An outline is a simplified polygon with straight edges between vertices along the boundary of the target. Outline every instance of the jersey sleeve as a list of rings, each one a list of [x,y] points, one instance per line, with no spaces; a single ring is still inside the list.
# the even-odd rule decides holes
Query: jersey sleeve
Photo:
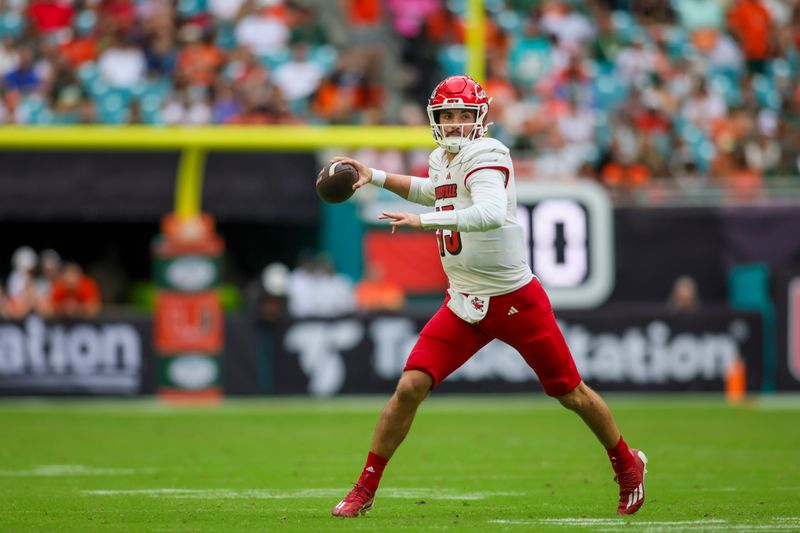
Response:
[[[429,157],[429,174],[428,179],[416,177],[412,177],[408,196],[408,200],[415,203],[427,206],[433,206],[435,203],[435,189],[431,177],[440,170],[440,163],[435,150]]]
[[[487,231],[501,227],[504,223],[507,207],[507,198],[504,180],[504,174],[499,171],[491,169],[482,169],[477,172],[472,180],[472,189],[471,193],[473,205],[463,209],[422,214],[419,218],[424,229],[443,229],[456,230],[464,232],[480,232]]]
[[[433,185],[431,179],[412,176],[407,200],[415,203],[427,206],[433,206],[435,202],[435,194]]]
[[[501,227],[505,219],[508,201],[505,187],[508,174],[493,168],[482,168],[473,172],[469,179],[471,193],[473,205],[467,208],[456,211],[458,219],[457,227],[458,231],[467,232],[478,232],[487,231]]]

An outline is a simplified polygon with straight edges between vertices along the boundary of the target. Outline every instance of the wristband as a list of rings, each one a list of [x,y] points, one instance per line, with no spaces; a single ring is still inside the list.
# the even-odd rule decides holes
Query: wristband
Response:
[[[420,222],[424,230],[425,229],[444,229],[453,230],[457,229],[458,221],[458,216],[456,210],[451,210],[447,211],[429,212],[420,215]]]
[[[376,186],[382,188],[386,182],[387,176],[386,172],[378,169],[371,168],[372,176],[371,183]]]

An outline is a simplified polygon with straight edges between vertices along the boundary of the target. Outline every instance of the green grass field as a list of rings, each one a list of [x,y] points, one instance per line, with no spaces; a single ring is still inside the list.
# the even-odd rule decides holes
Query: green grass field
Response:
[[[800,531],[800,397],[769,398],[744,407],[730,407],[717,397],[607,396],[629,442],[645,450],[650,460],[646,504],[637,516],[623,519],[615,516],[616,486],[605,453],[576,416],[546,398],[434,396],[423,405],[407,440],[387,468],[374,510],[365,517],[348,520],[329,517],[331,507],[347,492],[362,467],[374,423],[385,398],[352,398],[325,400],[288,399],[231,401],[217,408],[175,408],[148,401],[7,400],[0,402],[0,531],[219,532],[238,531],[632,531]]]

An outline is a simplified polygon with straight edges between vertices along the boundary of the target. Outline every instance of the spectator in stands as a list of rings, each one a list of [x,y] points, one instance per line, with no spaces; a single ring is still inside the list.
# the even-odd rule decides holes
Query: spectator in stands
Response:
[[[236,19],[242,8],[246,0],[208,0],[208,5],[209,13],[213,16],[215,20],[223,24],[232,22]]]
[[[672,4],[677,14],[681,26],[689,32],[692,43],[699,51],[704,52],[713,47],[719,32],[724,26],[724,15],[720,3],[716,0],[674,0]]]
[[[132,34],[112,33],[110,37],[110,44],[100,55],[98,62],[98,69],[103,80],[112,88],[130,90],[138,84],[144,81],[147,68],[144,52]]]
[[[245,0],[237,19],[235,31],[235,36],[238,43],[249,48],[256,54],[260,56],[276,55],[286,50],[289,41],[290,33],[286,23],[281,17],[283,13],[281,9],[282,5],[282,0]]]
[[[315,264],[313,251],[309,250],[302,250],[298,256],[296,268],[291,271],[287,285],[287,301],[289,313],[295,317],[309,316],[314,314],[315,298],[315,286],[314,282]]]
[[[336,316],[351,313],[355,310],[355,297],[353,283],[347,276],[336,272],[332,261],[327,254],[321,253],[316,257],[315,273],[317,304],[317,310],[323,316]]]
[[[538,22],[533,16],[524,20],[521,34],[514,39],[511,45],[509,55],[510,79],[516,83],[522,85],[532,85],[540,80],[551,70],[553,62],[552,45],[552,40],[542,31]]]
[[[164,23],[153,24],[152,31],[145,35],[142,48],[145,58],[147,74],[151,81],[159,81],[163,79],[172,77],[178,60],[178,52],[175,41],[175,33],[171,25],[164,27]],[[187,23],[177,34],[182,35],[184,28],[193,28],[188,30],[191,34],[197,26]],[[165,18],[171,16],[168,14],[160,14]],[[176,81],[180,80],[180,76],[176,76]]]
[[[383,12],[381,0],[340,0],[350,28],[350,45],[358,49],[371,48],[377,52],[381,47],[375,45],[381,44],[384,37],[383,32]]]
[[[591,41],[595,34],[595,28],[586,16],[576,10],[571,2],[558,0],[546,0],[543,4],[543,13],[540,23],[544,31],[555,36],[559,47],[568,52],[573,52],[581,49]]]
[[[274,262],[265,267],[258,278],[248,285],[245,291],[245,296],[248,310],[253,318],[272,324],[285,317],[287,308],[287,291],[290,275],[288,267],[282,263]]]
[[[73,24],[72,29],[65,33],[65,38],[59,46],[59,56],[73,69],[78,69],[84,64],[95,60],[98,55],[98,46],[96,36],[91,32],[82,32],[77,24]]]
[[[219,77],[215,85],[212,112],[212,123],[217,124],[226,124],[242,113],[242,107],[240,99],[236,95],[235,90],[230,82],[222,77]]]
[[[64,56],[58,56],[46,82],[49,108],[53,111],[58,123],[69,124],[90,123],[94,116],[90,105],[86,106],[90,96],[79,80],[75,71]]]
[[[337,59],[337,63],[333,71],[323,78],[317,91],[313,96],[311,105],[313,113],[320,119],[331,124],[348,124],[352,122],[354,114],[357,110],[361,102],[361,93],[364,82],[359,55],[349,52],[342,52]]]
[[[20,59],[17,44],[11,37],[5,36],[0,41],[0,77],[4,78],[9,73],[17,69]]]
[[[303,102],[317,90],[324,75],[322,67],[316,62],[309,58],[309,49],[306,43],[297,43],[292,48],[292,58],[275,69],[273,76],[273,80],[286,100],[291,103],[296,102]]]
[[[73,262],[68,262],[64,265],[62,277],[53,283],[52,294],[53,309],[56,316],[71,318],[91,318],[97,315],[101,308],[101,298],[99,288],[95,280],[84,273],[80,265]]]
[[[679,166],[670,164],[670,174],[679,188],[684,191],[691,194],[696,193],[707,186],[707,181],[706,176],[702,174],[693,160],[686,160]]]
[[[44,79],[36,67],[36,60],[34,50],[29,46],[21,46],[19,49],[19,60],[17,66],[6,74],[4,78],[5,86],[6,90],[18,93],[25,94],[34,92],[40,88]]]
[[[298,266],[290,275],[287,290],[288,306],[290,314],[295,317],[320,317],[337,316],[353,312],[355,308],[355,300],[352,282],[345,276],[335,272],[332,262],[326,254],[313,254],[306,251],[301,254]]]
[[[641,35],[635,35],[629,46],[624,46],[615,57],[615,69],[619,75],[619,79],[626,85],[631,85],[635,84],[641,87],[648,78],[654,71],[657,65],[655,49],[645,43],[645,38]]]
[[[7,319],[11,318],[8,311],[9,301],[4,289],[0,285],[0,319]]]
[[[53,289],[55,284],[62,276],[62,263],[60,255],[55,250],[49,249],[45,249],[39,255],[39,274],[35,281],[37,298],[36,301],[36,309],[37,313],[45,317],[49,317],[54,314],[53,299]]]
[[[698,310],[700,306],[700,300],[696,281],[691,276],[683,275],[676,279],[671,290],[668,301],[668,305],[673,311],[684,312],[693,312]]]
[[[771,55],[772,47],[772,21],[768,11],[760,0],[736,0],[727,13],[727,22],[731,32],[737,39],[747,61],[749,72],[764,73],[766,68],[766,62]]]
[[[699,78],[695,89],[685,102],[681,111],[682,117],[699,128],[708,132],[715,126],[719,120],[725,118],[727,111],[727,106],[723,98],[715,92],[709,90],[706,82],[703,78]]]
[[[207,89],[202,86],[191,86],[183,89],[179,92],[173,94],[165,103],[162,113],[163,120],[165,124],[205,125],[210,123],[212,119],[212,110]]]
[[[425,19],[424,30],[427,40],[436,45],[463,44],[464,40],[465,28],[463,20],[442,2],[437,10],[430,13]]]
[[[48,35],[60,33],[71,26],[74,15],[74,9],[71,2],[56,0],[34,0],[29,4],[28,11],[28,15],[33,29],[42,34]]]
[[[136,6],[133,0],[100,0],[98,7],[98,25],[107,35],[130,35],[136,24]]]
[[[413,38],[419,35],[422,29],[425,19],[440,8],[441,0],[385,0],[385,3],[391,15],[390,17],[393,29],[402,37],[405,39]]]
[[[286,3],[290,32],[290,45],[302,43],[312,46],[320,46],[329,44],[330,40],[326,32],[326,29],[323,23],[324,19],[316,12],[312,6],[300,4],[294,1],[291,1]]]
[[[225,61],[225,55],[214,42],[215,34],[211,31],[204,31],[196,26],[186,26],[196,28],[195,31],[183,32],[186,46],[178,53],[177,62],[177,80],[189,86],[207,88],[212,86],[216,79],[218,71]]]
[[[365,276],[355,285],[355,295],[357,308],[362,311],[372,311],[387,310],[396,311],[401,309],[405,303],[405,295],[401,286],[386,278],[384,268],[379,263],[371,262],[367,264]]]
[[[35,310],[37,296],[36,292],[35,273],[38,258],[36,252],[28,246],[21,246],[15,250],[11,258],[12,270],[7,280],[5,293],[6,297],[5,308],[6,316],[12,319],[19,319],[23,318]]]
[[[762,132],[751,134],[745,143],[744,148],[747,166],[757,171],[764,176],[772,176],[777,175],[781,160],[781,148],[779,143],[773,138]]]
[[[781,148],[781,160],[779,168],[779,174],[796,178],[800,176],[800,155],[797,148],[797,139],[800,139],[800,88],[796,88],[795,93],[784,101],[781,113],[781,120],[776,137]],[[800,5],[797,11],[800,14]]]

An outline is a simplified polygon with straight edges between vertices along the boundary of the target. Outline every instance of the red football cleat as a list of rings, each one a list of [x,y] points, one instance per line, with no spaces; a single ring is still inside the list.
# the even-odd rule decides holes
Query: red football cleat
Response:
[[[343,500],[334,507],[331,514],[338,517],[357,517],[371,510],[373,505],[375,492],[361,484],[357,484]]]
[[[634,466],[624,471],[617,474],[614,479],[620,486],[619,494],[620,498],[617,510],[617,513],[623,515],[631,515],[637,512],[643,504],[645,499],[644,478],[647,472],[646,465],[648,461],[646,455],[641,451],[631,448],[630,451],[634,458]]]

